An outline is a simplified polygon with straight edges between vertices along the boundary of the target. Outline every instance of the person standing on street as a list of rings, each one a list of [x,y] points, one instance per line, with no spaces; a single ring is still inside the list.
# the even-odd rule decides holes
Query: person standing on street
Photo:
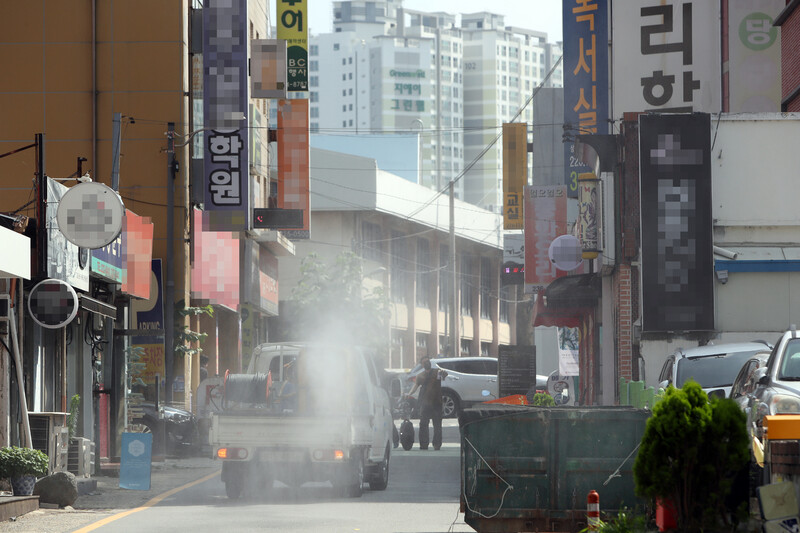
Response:
[[[427,450],[429,445],[429,422],[433,422],[433,438],[432,443],[435,450],[439,450],[442,443],[442,402],[441,381],[448,375],[444,370],[432,368],[430,357],[426,356],[421,360],[424,370],[416,377],[415,384],[408,396],[412,395],[416,390],[420,389],[418,403],[420,415],[419,424],[419,439],[420,449]]]

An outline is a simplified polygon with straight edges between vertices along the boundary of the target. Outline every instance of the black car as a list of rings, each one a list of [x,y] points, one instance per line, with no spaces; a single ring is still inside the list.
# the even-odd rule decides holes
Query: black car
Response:
[[[191,452],[196,444],[198,435],[196,418],[191,412],[178,408],[160,405],[161,416],[157,411],[155,405],[151,403],[143,403],[137,406],[143,413],[141,418],[134,419],[133,423],[143,426],[144,431],[154,435],[153,454],[163,453],[162,442],[167,455],[185,455]]]

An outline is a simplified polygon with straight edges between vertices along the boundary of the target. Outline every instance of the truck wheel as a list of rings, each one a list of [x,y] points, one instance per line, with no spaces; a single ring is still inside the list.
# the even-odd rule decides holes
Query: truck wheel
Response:
[[[387,488],[389,476],[389,465],[390,453],[389,444],[387,443],[384,459],[380,463],[375,466],[375,471],[372,478],[369,482],[370,490],[384,490]]]
[[[244,487],[244,478],[240,475],[231,475],[229,479],[225,483],[226,493],[229,499],[239,499],[243,491]]]
[[[364,473],[364,462],[363,455],[360,453],[351,458],[351,462],[349,476],[350,474],[349,484],[345,487],[346,496],[356,498],[361,497],[363,493]]]

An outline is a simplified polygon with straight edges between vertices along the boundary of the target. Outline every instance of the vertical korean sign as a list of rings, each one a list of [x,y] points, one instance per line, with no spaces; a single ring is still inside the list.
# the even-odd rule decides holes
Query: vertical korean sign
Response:
[[[688,114],[641,115],[639,120],[640,142],[640,176],[643,331],[705,331],[714,329],[712,209],[710,148],[711,140],[710,114]]]
[[[558,270],[550,260],[548,253],[550,245],[553,240],[567,232],[567,198],[566,187],[562,185],[551,186],[534,186],[526,187],[524,195],[525,201],[525,226],[524,230],[525,240],[524,250],[525,256],[525,293],[536,293],[542,290],[555,279],[566,274],[564,270]]]
[[[781,53],[780,28],[773,26],[774,17],[786,6],[785,0],[728,0],[728,41],[729,59],[728,63],[729,101],[727,112],[776,112],[781,110]]]
[[[278,207],[284,209],[303,209],[303,227],[290,229],[283,232],[289,239],[310,239],[309,226],[309,174],[310,158],[308,120],[309,107],[307,99],[297,99],[285,100],[278,100],[277,162],[278,166]]]
[[[615,90],[613,94],[615,118],[620,118],[624,112],[662,111],[675,113],[696,111],[717,112],[721,109],[720,95],[721,91],[720,56],[720,3],[707,1],[643,0],[635,3],[617,3],[613,12],[613,40],[615,52],[613,70]]]
[[[307,4],[306,0],[277,0],[277,13],[276,19],[278,39],[286,40],[287,46],[287,63],[288,91],[308,91],[308,72],[307,68],[308,48]]]
[[[571,140],[575,135],[595,133],[604,134],[608,133],[609,112],[608,107],[608,0],[562,0],[564,41],[563,46],[564,68],[564,124],[565,132]],[[574,141],[568,140],[564,144],[564,163],[566,174],[567,195],[571,198],[578,198],[578,174],[592,171],[574,154]],[[618,9],[628,9],[626,4]]]
[[[523,189],[527,183],[527,123],[503,123],[503,188],[504,196],[503,217],[505,230],[522,230],[524,225],[523,212]]]
[[[205,188],[204,193],[204,210],[209,213],[210,229],[218,231],[242,231],[249,228],[249,173],[247,116],[248,102],[248,62],[247,51],[248,33],[247,0],[207,0],[203,9],[203,83],[203,114],[207,127],[213,129],[205,134],[204,155]]]

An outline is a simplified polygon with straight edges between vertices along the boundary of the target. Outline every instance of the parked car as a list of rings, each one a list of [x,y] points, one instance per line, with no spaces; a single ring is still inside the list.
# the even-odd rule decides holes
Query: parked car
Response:
[[[444,369],[448,373],[442,383],[442,417],[447,418],[457,416],[461,409],[498,397],[498,359],[493,357],[455,357],[451,358],[435,358],[431,359],[432,368]],[[416,378],[423,370],[422,364],[418,364],[409,371],[403,384],[403,393],[407,393],[412,388]],[[537,375],[537,388],[547,389],[547,376]],[[484,390],[489,391],[488,397],[483,394]]]
[[[154,439],[158,439],[159,421],[163,423],[164,437],[164,443],[166,447],[166,453],[170,455],[177,455],[189,453],[196,444],[198,435],[196,418],[191,412],[178,408],[160,405],[160,417],[153,403],[143,403],[139,406],[143,413],[141,418],[135,419],[132,423],[141,425],[143,430],[148,433],[153,433]],[[158,451],[159,442],[154,442],[154,453]]]
[[[668,356],[659,375],[659,386],[665,388],[670,385],[680,388],[689,380],[693,380],[700,384],[705,392],[710,396],[729,397],[732,385],[739,371],[745,362],[757,353],[772,349],[770,344],[760,341],[716,344],[710,344],[688,349],[680,348]]]
[[[747,411],[751,397],[756,388],[758,380],[763,374],[763,370],[766,366],[770,353],[768,349],[755,354],[744,363],[733,383],[729,397],[733,400],[745,411]]]
[[[763,428],[762,423],[764,415],[789,414],[800,414],[800,333],[794,325],[792,328],[783,333],[772,351],[765,367],[757,371],[757,381],[755,389],[750,398],[748,413],[748,421],[754,432],[759,438],[763,437]]]

